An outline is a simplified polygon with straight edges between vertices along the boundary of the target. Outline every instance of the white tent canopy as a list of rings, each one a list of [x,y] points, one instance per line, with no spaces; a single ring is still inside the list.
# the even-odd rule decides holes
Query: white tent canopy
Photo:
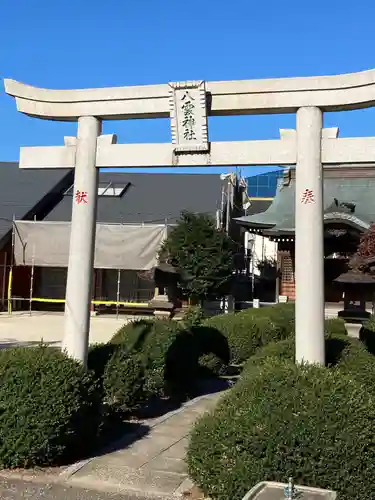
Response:
[[[148,270],[156,265],[158,252],[168,233],[170,226],[153,224],[107,224],[97,223],[96,228],[96,237],[94,267],[106,269]],[[20,265],[48,267],[68,267],[70,232],[71,222],[14,221],[14,246],[15,264]]]

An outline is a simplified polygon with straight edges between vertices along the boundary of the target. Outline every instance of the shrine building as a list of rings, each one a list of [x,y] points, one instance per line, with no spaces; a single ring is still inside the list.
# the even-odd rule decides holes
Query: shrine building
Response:
[[[375,165],[368,165],[354,168],[350,166],[328,166],[324,168],[324,246],[325,268],[325,302],[342,302],[342,289],[334,280],[341,274],[347,270],[349,258],[356,250],[362,232],[366,231],[375,221]],[[295,167],[284,170],[283,176],[279,178],[276,194],[267,209],[259,213],[255,213],[238,218],[237,222],[249,233],[277,244],[277,260],[278,276],[276,288],[279,299],[295,300],[295,275],[294,268],[295,230]],[[307,191],[301,194],[300,203],[314,203],[314,192]],[[310,255],[306,255],[306,266],[309,266]]]

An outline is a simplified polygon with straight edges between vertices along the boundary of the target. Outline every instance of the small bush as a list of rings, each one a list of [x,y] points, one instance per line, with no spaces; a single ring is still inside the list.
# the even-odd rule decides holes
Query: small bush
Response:
[[[111,341],[115,344],[120,344],[124,350],[130,354],[139,353],[145,361],[145,388],[155,395],[162,395],[167,391],[185,394],[196,382],[198,359],[197,345],[193,336],[175,321],[167,320],[140,320],[126,325],[117,332]]]
[[[375,399],[362,384],[340,370],[305,366],[299,367],[288,361],[270,359],[260,366],[254,366],[250,374],[236,386],[213,413],[206,416],[198,423],[192,435],[187,458],[191,477],[202,489],[204,493],[217,500],[241,499],[250,488],[264,479],[285,482],[291,475],[301,484],[336,490],[341,500],[361,500],[365,498],[375,498],[375,485],[373,478],[375,471],[375,440],[373,434],[375,419]]]
[[[345,322],[340,318],[334,318],[330,319],[326,319],[325,322],[325,331],[327,335],[347,335],[347,331],[345,326]]]
[[[84,454],[96,439],[100,423],[101,409],[101,395],[96,382],[90,373],[86,373],[80,364],[68,358],[58,350],[44,346],[38,347],[16,348],[0,350],[0,467],[29,467],[37,465],[59,464],[79,454]]]
[[[231,356],[227,338],[218,330],[209,326],[201,325],[191,328],[191,333],[193,334],[196,344],[198,352],[200,370],[200,374],[204,376],[221,375],[225,374],[231,359]]]
[[[119,348],[114,353],[106,365],[103,378],[103,385],[106,399],[112,406],[120,408],[123,411],[130,411],[135,409],[146,399],[145,388],[145,365],[143,357],[139,354],[131,355],[124,349]]]
[[[133,349],[138,350],[139,345],[137,345],[145,339],[154,329],[155,321],[153,320],[142,320],[132,321],[125,324],[115,333],[110,342],[110,343],[115,345],[120,344],[127,346],[131,350]]]
[[[227,374],[228,365],[222,361],[219,357],[212,353],[208,354],[204,354],[200,356],[198,361],[200,369],[200,373],[204,378],[206,377],[221,376]]]
[[[364,343],[368,349],[368,350],[374,354],[375,354],[375,317],[372,315],[369,319],[364,322],[360,332],[360,338]]]
[[[255,309],[248,309],[242,312],[242,314],[254,314],[260,316],[265,316],[269,318],[274,323],[276,327],[281,333],[282,338],[286,338],[290,335],[294,334],[295,328],[295,307],[294,303],[280,303],[272,306]]]
[[[113,344],[109,343],[99,343],[89,347],[88,358],[88,369],[94,372],[97,379],[101,382],[104,374],[105,369],[107,364],[111,358],[115,351],[117,346]]]
[[[184,328],[189,329],[193,327],[199,326],[201,324],[205,317],[203,309],[199,306],[192,306],[188,308],[184,314],[182,321],[184,326]]]
[[[285,338],[290,333],[285,329],[276,323],[268,313],[271,308],[264,308],[264,310],[260,309],[249,310],[238,313],[232,313],[213,317],[204,321],[203,325],[217,330],[227,339],[230,351],[232,364],[239,364],[247,360],[250,356],[254,354],[258,348],[271,342]]]

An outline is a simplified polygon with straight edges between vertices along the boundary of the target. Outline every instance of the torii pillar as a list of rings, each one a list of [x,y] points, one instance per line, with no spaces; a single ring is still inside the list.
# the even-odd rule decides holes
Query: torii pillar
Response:
[[[325,311],[324,284],[324,257],[323,198],[322,137],[322,111],[316,107],[303,107],[298,109],[296,118],[297,140],[296,184],[295,195],[295,271],[296,293],[295,327],[296,335],[296,362],[307,362],[317,364],[325,364],[324,319]]]
[[[101,121],[93,116],[86,116],[78,118],[78,128],[76,146],[74,186],[68,271],[66,291],[64,333],[62,348],[72,357],[86,364],[89,340],[90,318],[90,312],[95,244],[98,180],[98,170],[96,166],[96,158],[98,138],[101,132]]]

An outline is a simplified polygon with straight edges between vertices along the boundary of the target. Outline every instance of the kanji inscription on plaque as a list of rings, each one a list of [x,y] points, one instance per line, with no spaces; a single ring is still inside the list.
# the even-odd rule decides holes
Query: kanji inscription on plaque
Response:
[[[188,153],[201,152],[205,152],[209,151],[207,124],[206,95],[205,82],[199,81],[197,82],[190,82],[170,83],[170,114],[171,120],[172,142],[174,146],[174,152]]]

